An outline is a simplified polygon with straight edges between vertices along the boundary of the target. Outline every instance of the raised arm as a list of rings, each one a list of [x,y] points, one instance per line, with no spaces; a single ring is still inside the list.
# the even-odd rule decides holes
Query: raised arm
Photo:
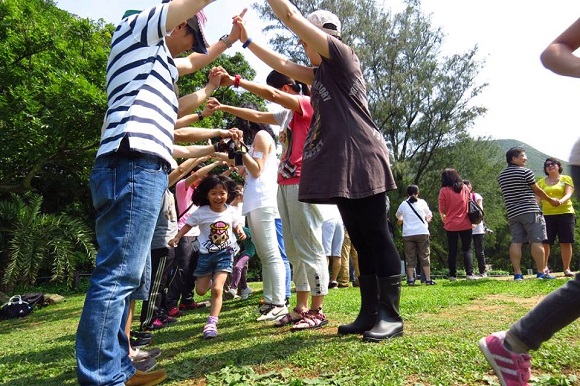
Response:
[[[185,187],[189,187],[198,181],[199,181],[204,177],[216,167],[221,165],[225,165],[227,164],[220,160],[217,160],[212,163],[201,168],[195,172],[190,175],[185,181]]]
[[[178,117],[181,117],[192,112],[202,105],[202,104],[207,98],[211,96],[214,91],[219,87],[222,75],[221,71],[214,70],[210,71],[208,82],[205,87],[195,92],[191,93],[179,98],[178,103],[179,101]]]
[[[578,19],[550,44],[541,54],[541,61],[544,66],[557,74],[566,76],[580,78],[580,58],[574,55],[574,51],[580,47],[580,19]]]
[[[219,40],[208,48],[208,54],[192,53],[186,57],[175,59],[175,63],[179,73],[181,75],[189,74],[199,70],[211,63],[238,40],[240,35],[240,28],[237,22],[232,22],[232,28],[228,35],[225,35]],[[247,9],[244,8],[241,13],[233,18],[234,20],[243,19]]]
[[[301,40],[322,56],[329,59],[330,54],[329,52],[328,37],[326,33],[316,27],[305,18],[298,10],[298,9],[287,0],[267,0],[270,6],[280,21],[296,34],[299,38]]]
[[[216,129],[212,129],[193,127],[184,127],[174,131],[174,142],[180,143],[185,142],[196,142],[217,137],[225,138],[234,137],[236,136],[233,130]]]
[[[254,94],[267,100],[280,105],[288,109],[301,113],[302,111],[299,98],[295,95],[290,94],[267,85],[257,83],[240,78],[236,81],[236,77],[230,75],[221,68],[223,74],[221,78],[221,86],[230,86],[241,87]]]
[[[177,166],[178,167],[171,172],[168,177],[169,179],[169,187],[171,187],[187,174],[200,163],[206,160],[206,157],[201,157],[197,158],[191,158],[186,160]]]
[[[173,145],[173,158],[196,158],[205,156],[213,154],[215,151],[215,147],[212,145],[193,145],[187,146]]]
[[[273,69],[294,79],[302,82],[306,84],[312,84],[314,77],[314,71],[313,67],[304,66],[293,62],[289,59],[282,55],[269,49],[253,40],[248,41],[249,38],[246,31],[241,23],[242,26],[240,39],[252,53],[267,65]]]
[[[168,8],[166,22],[166,31],[171,32],[176,27],[187,20],[188,18],[192,17],[203,8],[215,0],[173,0],[168,4]]]
[[[278,124],[274,117],[274,114],[270,112],[264,112],[252,109],[238,107],[221,104],[217,99],[212,97],[208,99],[207,106],[208,110],[212,113],[218,110],[231,114],[242,119],[247,120],[252,122],[268,124]]]

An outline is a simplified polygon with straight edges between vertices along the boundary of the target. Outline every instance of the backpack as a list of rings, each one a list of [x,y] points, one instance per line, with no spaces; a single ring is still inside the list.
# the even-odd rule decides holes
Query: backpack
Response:
[[[471,224],[476,225],[482,222],[483,221],[484,213],[482,208],[478,205],[474,199],[474,194],[472,193],[469,200],[468,207],[468,216],[470,220]]]

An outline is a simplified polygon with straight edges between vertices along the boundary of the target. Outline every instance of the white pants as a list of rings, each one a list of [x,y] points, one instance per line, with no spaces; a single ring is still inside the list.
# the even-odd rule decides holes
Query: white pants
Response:
[[[323,218],[316,205],[298,202],[298,185],[279,185],[277,198],[279,211],[282,222],[285,247],[288,258],[293,267],[293,280],[295,284],[296,291],[309,291],[312,296],[320,296],[328,294],[329,273],[326,258],[322,244],[322,230]]]
[[[263,292],[264,302],[281,306],[285,304],[285,294],[286,290],[285,285],[286,270],[278,248],[275,220],[276,216],[276,209],[272,207],[266,207],[253,210],[246,215],[252,238],[254,244],[262,266]]]

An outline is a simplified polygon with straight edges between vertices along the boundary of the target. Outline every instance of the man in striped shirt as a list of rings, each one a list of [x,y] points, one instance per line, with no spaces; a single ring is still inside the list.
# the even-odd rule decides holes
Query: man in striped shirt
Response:
[[[77,374],[79,383],[83,385],[129,385],[158,384],[166,378],[165,370],[148,373],[136,372],[128,355],[129,344],[123,328],[127,315],[130,298],[144,280],[154,228],[161,209],[162,199],[168,183],[167,173],[176,164],[173,158],[173,132],[179,109],[174,87],[179,74],[197,71],[193,57],[184,58],[178,67],[173,58],[182,52],[193,49],[199,53],[208,53],[196,13],[214,0],[174,0],[140,12],[136,11],[127,12],[112,37],[106,80],[108,106],[103,125],[101,140],[94,168],[91,172],[91,192],[96,212],[96,233],[99,250],[76,336]]]
[[[509,223],[510,232],[512,237],[509,251],[512,264],[514,268],[514,280],[519,281],[523,280],[520,264],[522,253],[522,243],[530,242],[532,255],[538,270],[538,278],[547,279],[555,278],[544,271],[545,265],[542,241],[546,239],[546,231],[544,219],[535,196],[548,201],[555,206],[559,205],[558,201],[548,196],[537,184],[533,172],[525,166],[527,159],[524,148],[514,147],[507,151],[506,158],[508,165],[499,175],[498,180],[505,204]]]

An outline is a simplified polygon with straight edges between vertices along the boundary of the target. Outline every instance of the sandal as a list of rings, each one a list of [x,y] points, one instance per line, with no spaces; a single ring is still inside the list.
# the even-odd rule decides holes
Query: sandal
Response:
[[[295,324],[291,329],[291,331],[300,331],[310,329],[318,329],[328,324],[328,321],[320,308],[317,310],[310,310],[304,315],[302,319]]]
[[[287,314],[286,314],[279,319],[275,321],[274,326],[277,327],[282,327],[290,324],[294,324],[300,321],[307,314],[296,308]],[[292,312],[293,312],[299,315],[296,319],[292,317]]]
[[[155,359],[151,358],[148,358],[148,359],[136,362],[132,361],[133,366],[138,370],[144,372],[148,372],[152,370],[156,367],[157,363]]]

